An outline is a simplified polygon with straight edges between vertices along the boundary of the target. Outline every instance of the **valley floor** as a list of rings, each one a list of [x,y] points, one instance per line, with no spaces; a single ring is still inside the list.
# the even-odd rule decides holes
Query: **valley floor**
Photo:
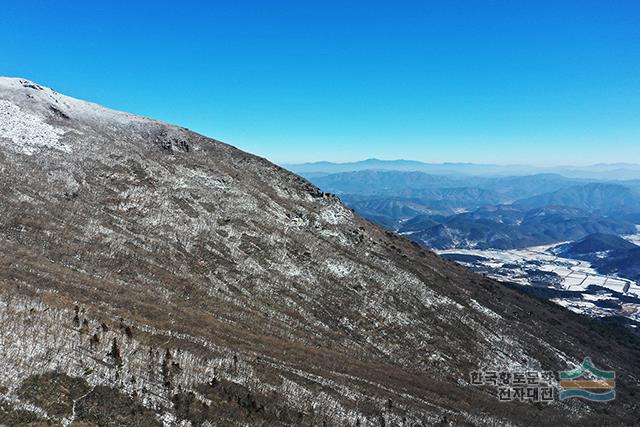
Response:
[[[502,281],[539,288],[551,300],[575,312],[589,315],[594,317],[617,316],[625,317],[640,323],[640,284],[624,278],[600,274],[592,268],[589,262],[559,257],[547,251],[557,244],[512,250],[447,249],[435,252],[460,263],[489,277]],[[640,234],[624,237],[631,241],[640,242]]]

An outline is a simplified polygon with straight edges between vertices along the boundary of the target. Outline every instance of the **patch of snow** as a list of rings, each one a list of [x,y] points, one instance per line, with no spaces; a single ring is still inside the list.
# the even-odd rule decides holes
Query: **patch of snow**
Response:
[[[607,258],[611,252],[612,251],[598,251],[600,252],[596,252],[595,255],[597,258],[602,259]]]
[[[5,100],[0,100],[0,145],[28,155],[31,155],[43,148],[49,148],[59,150],[67,153],[71,153],[71,148],[67,145],[60,142],[60,136],[66,132],[62,130],[54,127],[44,122],[40,117],[26,112],[13,103]]]
[[[34,83],[24,79],[16,78],[0,77],[0,93],[3,98],[11,100],[22,106],[28,106],[30,110],[44,114],[49,114],[51,106],[73,119],[82,118],[95,124],[107,124],[111,123],[128,124],[135,122],[144,122],[149,123],[157,121],[131,114],[112,110],[97,104],[72,98],[61,94],[51,89]],[[29,100],[24,101],[27,91]]]
[[[609,294],[605,295],[582,294],[582,298],[587,301],[593,301],[610,300],[614,300],[617,299],[613,297]]]
[[[487,316],[496,320],[498,320],[502,318],[501,316],[488,308],[480,304],[475,300],[474,299],[470,299],[470,305],[477,311]]]
[[[331,273],[340,278],[348,276],[352,270],[349,266],[335,261],[328,260],[326,263],[328,268]]]
[[[575,299],[567,299],[555,298],[550,300],[576,313],[581,314],[589,314],[595,317],[605,317],[607,314],[604,313],[602,309],[598,310],[596,306],[592,302]]]
[[[636,225],[637,232],[638,233],[629,235],[621,236],[628,241],[637,245],[640,245],[640,225]]]
[[[335,225],[347,223],[352,217],[351,212],[346,209],[339,204],[335,203],[325,208],[321,211],[320,216],[323,221],[332,225]]]

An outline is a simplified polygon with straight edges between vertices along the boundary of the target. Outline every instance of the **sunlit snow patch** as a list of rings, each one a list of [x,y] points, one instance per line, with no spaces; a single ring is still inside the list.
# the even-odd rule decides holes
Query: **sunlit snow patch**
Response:
[[[46,123],[38,116],[24,112],[17,105],[5,100],[0,100],[0,144],[16,151],[31,155],[43,148],[51,148],[69,153],[71,150],[69,146],[62,143],[59,140],[64,131],[56,128]]]

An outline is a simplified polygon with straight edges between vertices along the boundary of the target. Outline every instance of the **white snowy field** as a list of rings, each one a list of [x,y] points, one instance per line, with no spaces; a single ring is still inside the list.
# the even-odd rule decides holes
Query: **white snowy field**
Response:
[[[622,237],[631,242],[635,244],[640,246],[640,225],[636,225],[637,230],[637,234],[629,235],[622,236]]]
[[[559,291],[572,291],[571,297],[552,298],[553,301],[573,311],[598,317],[616,315],[624,316],[636,321],[640,321],[640,285],[630,280],[614,276],[603,275],[594,270],[588,262],[558,257],[546,251],[562,242],[550,245],[511,250],[490,250],[460,249],[438,250],[437,254],[456,254],[482,257],[484,260],[473,262],[459,262],[472,267],[487,266],[486,275],[497,280],[540,287],[546,278],[548,280],[545,287]],[[618,293],[639,301],[637,303],[621,302]],[[635,243],[640,243],[640,235],[624,236]],[[593,288],[589,289],[592,284],[602,288],[594,292]],[[543,273],[553,273],[558,276],[551,274],[547,277]]]

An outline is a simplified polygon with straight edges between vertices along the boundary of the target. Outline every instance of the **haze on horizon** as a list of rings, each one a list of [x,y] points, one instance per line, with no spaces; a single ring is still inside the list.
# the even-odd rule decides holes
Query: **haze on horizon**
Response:
[[[110,107],[178,124],[280,163],[296,163],[325,160],[341,162],[370,158],[419,160],[430,163],[467,162],[484,164],[587,165],[602,163],[640,163],[640,3],[622,0],[612,5],[594,1],[538,2],[479,1],[442,3],[409,1],[391,5],[380,2],[325,2],[313,4],[289,1],[224,3],[110,2],[88,8],[78,1],[52,3],[29,1],[5,3],[0,20],[0,37],[4,40],[0,75],[24,77],[75,97],[90,100]]]
[[[488,163],[468,161],[470,162],[460,161],[430,161],[429,159],[403,158],[382,158],[370,157],[368,158],[358,159],[351,161],[336,161],[323,159],[317,160],[298,162],[282,162],[283,165],[306,165],[327,163],[342,164],[359,163],[371,161],[394,162],[417,162],[436,165],[459,164],[463,164],[483,166],[518,167],[536,168],[540,169],[553,168],[566,168],[615,167],[631,167],[640,169],[640,163],[620,161],[621,162],[573,163],[553,163],[543,164],[531,162],[527,163],[492,162]]]

